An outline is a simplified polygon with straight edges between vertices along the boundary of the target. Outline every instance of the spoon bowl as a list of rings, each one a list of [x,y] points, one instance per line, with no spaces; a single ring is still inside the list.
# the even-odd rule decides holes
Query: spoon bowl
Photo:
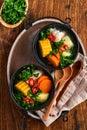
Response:
[[[70,78],[72,74],[72,69],[69,65],[69,67],[67,67],[64,69],[61,71],[58,72],[57,70],[55,77],[56,75],[56,79],[57,78],[60,80],[57,80],[57,83],[59,83],[59,85],[57,85],[57,89],[55,94],[51,102],[47,108],[45,113],[43,117],[44,120],[47,120],[53,106],[55,102],[57,97],[58,97],[60,93],[63,89],[65,84]],[[59,75],[59,73],[60,73],[61,75],[63,76],[60,76]],[[63,70],[63,75],[62,74],[62,72]],[[58,77],[57,77],[58,75],[60,77]]]
[[[67,82],[67,80],[69,80],[72,74],[72,68],[70,67],[66,67],[68,68],[63,69],[64,74],[61,80],[65,82]]]
[[[60,70],[55,70],[54,75],[55,89],[57,85],[60,81],[63,76],[64,73],[62,69]]]
[[[75,62],[72,66],[72,74],[70,78],[66,84],[65,83],[65,87],[66,85],[65,90],[66,88],[70,82],[80,73],[83,67],[83,64],[81,60],[79,60]]]
[[[79,60],[75,62],[72,66],[72,74],[70,78],[64,86],[64,88],[61,92],[59,96],[58,96],[56,100],[57,100],[57,104],[58,102],[64,93],[70,83],[81,71],[83,67],[83,64],[81,60]],[[66,102],[67,102],[67,101],[66,100]]]

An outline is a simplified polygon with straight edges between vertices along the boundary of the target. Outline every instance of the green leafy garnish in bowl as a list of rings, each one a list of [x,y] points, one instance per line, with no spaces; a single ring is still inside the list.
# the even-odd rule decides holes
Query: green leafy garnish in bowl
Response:
[[[13,0],[5,0],[5,1],[2,6],[1,11],[1,16],[4,21],[9,24],[13,24],[11,25],[18,23],[20,21],[25,18],[26,14],[27,2],[24,0],[15,0],[17,1]]]

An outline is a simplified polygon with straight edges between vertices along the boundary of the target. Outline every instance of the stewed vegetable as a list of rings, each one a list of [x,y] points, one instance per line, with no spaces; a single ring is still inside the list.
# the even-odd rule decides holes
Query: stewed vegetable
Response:
[[[43,59],[48,61],[49,63],[50,64],[54,66],[54,67],[58,67],[63,68],[67,66],[67,65],[72,63],[74,62],[73,58],[74,54],[73,55],[74,45],[71,39],[66,33],[66,32],[58,30],[55,28],[46,28],[45,30],[41,31],[39,38],[38,43],[40,49],[40,53]]]
[[[28,109],[39,106],[39,105],[43,103],[48,99],[50,91],[51,91],[52,87],[52,82],[48,76],[40,70],[36,70],[38,69],[33,65],[28,66],[24,67],[22,71],[19,73],[18,74],[15,80],[14,87],[14,95],[16,102],[24,108],[28,110]]]

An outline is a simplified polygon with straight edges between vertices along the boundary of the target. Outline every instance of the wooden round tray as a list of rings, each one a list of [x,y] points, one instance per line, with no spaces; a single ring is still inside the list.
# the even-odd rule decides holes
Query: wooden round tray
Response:
[[[13,45],[10,51],[8,59],[7,68],[7,74],[8,84],[10,83],[10,79],[13,73],[22,66],[29,64],[32,64],[33,63],[40,66],[40,65],[36,60],[34,57],[32,48],[33,40],[34,37],[38,30],[44,26],[54,22],[58,23],[67,24],[67,23],[60,20],[60,19],[48,17],[46,18],[42,18],[32,23],[32,25],[30,25],[20,33],[13,44]],[[80,47],[79,52],[85,55],[86,55],[86,53],[83,45],[79,37],[75,31],[72,29],[74,28],[71,28],[74,32],[76,35],[79,41]],[[38,115],[34,112],[27,111],[26,114],[36,119],[40,119]]]

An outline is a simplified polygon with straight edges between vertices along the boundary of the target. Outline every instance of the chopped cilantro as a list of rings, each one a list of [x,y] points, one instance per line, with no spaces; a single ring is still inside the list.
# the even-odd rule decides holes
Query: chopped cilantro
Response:
[[[1,16],[3,20],[7,23],[11,24],[15,24],[21,20],[25,17],[25,10],[27,6],[25,0],[15,0],[17,1],[13,0],[5,0],[5,1],[2,7],[2,11]]]

